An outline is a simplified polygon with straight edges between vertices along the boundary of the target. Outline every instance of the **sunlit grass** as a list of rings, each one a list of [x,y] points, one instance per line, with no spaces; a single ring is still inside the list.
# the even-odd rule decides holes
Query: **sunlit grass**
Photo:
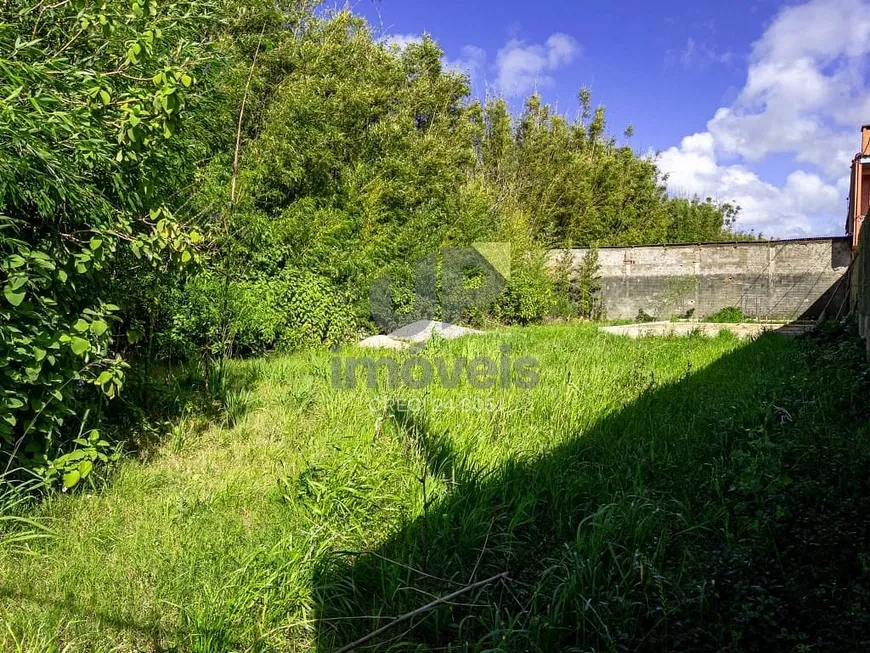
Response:
[[[688,574],[687,551],[706,542],[728,543],[750,536],[725,495],[731,467],[726,443],[756,420],[765,428],[774,408],[804,390],[810,376],[802,344],[770,335],[748,345],[728,336],[630,340],[598,334],[593,328],[564,326],[508,330],[454,342],[433,342],[421,353],[429,359],[488,356],[498,362],[501,344],[510,344],[512,360],[529,355],[539,362],[539,386],[474,389],[465,377],[454,390],[435,381],[425,389],[379,388],[336,389],[331,384],[333,356],[412,356],[348,348],[337,354],[326,350],[234,363],[233,375],[248,381],[231,399],[223,425],[188,415],[147,461],[125,460],[103,489],[46,499],[37,516],[56,533],[51,540],[29,542],[27,554],[0,548],[0,642],[11,650],[314,650],[372,630],[379,616],[395,615],[424,603],[443,588],[407,572],[408,567],[441,578],[468,581],[505,564],[519,576],[515,590],[525,607],[499,613],[498,601],[483,609],[467,608],[467,631],[443,624],[457,615],[436,615],[420,632],[441,622],[446,642],[470,641],[470,648],[560,646],[559,619],[578,622],[576,600],[612,585],[612,600],[636,601],[636,556],[649,556],[647,568],[669,597],[684,581],[658,565],[679,560]],[[636,623],[617,633],[607,617],[633,611],[599,607],[601,623],[586,622],[584,641],[608,646],[645,637]],[[373,550],[394,561],[348,569],[336,562]],[[655,540],[677,524],[688,534],[673,544],[684,553],[656,549]],[[590,555],[612,547],[622,552],[596,571],[587,567]],[[588,451],[565,449],[592,433]],[[820,419],[829,404],[820,403],[806,419]],[[515,469],[516,493],[492,489],[510,483]],[[668,478],[658,482],[649,475],[658,466]],[[461,534],[449,515],[465,515]],[[534,477],[552,487],[532,491]],[[745,359],[730,366],[721,362],[737,354]],[[703,382],[676,390],[702,373]],[[723,422],[713,438],[708,435],[715,420]],[[701,485],[682,487],[682,475]]]

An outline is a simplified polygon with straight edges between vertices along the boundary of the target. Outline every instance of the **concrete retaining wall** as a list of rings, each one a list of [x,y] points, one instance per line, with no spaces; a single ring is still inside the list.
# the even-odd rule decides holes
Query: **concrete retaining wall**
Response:
[[[603,302],[608,319],[634,319],[641,312],[662,319],[691,314],[699,319],[730,306],[740,307],[746,315],[764,320],[790,320],[816,318],[827,306],[828,314],[835,314],[848,298],[847,285],[843,280],[851,260],[851,248],[847,237],[798,240],[608,248],[598,249]],[[575,248],[569,255],[576,271],[588,250]],[[552,250],[548,259],[551,269],[556,270],[565,250]],[[866,325],[870,337],[870,320]]]

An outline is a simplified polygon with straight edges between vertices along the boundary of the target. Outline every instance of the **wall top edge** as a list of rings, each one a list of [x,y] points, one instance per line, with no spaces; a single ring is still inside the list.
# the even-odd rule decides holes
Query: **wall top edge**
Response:
[[[667,249],[690,248],[716,246],[772,246],[788,244],[816,243],[829,241],[833,243],[838,242],[851,243],[850,236],[824,236],[820,237],[811,237],[788,239],[745,241],[725,241],[686,243],[662,244],[611,246],[598,246],[599,251],[604,250],[622,250],[648,248]],[[571,251],[587,251],[589,247],[571,247]],[[563,251],[567,248],[550,248],[550,251]]]

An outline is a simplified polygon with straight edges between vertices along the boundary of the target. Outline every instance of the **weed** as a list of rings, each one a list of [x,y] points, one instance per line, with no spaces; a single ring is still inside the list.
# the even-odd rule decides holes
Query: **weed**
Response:
[[[726,307],[704,318],[704,322],[719,323],[739,323],[753,321],[752,319],[747,317],[741,308],[734,306]]]

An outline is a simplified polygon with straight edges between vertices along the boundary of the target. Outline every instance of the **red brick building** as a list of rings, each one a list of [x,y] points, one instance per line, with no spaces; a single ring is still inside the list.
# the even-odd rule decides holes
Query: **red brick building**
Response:
[[[859,240],[860,231],[865,217],[870,209],[870,125],[864,125],[861,129],[861,151],[854,157],[852,165],[849,201],[849,211],[846,224],[846,232],[851,238],[852,251],[856,250]]]

